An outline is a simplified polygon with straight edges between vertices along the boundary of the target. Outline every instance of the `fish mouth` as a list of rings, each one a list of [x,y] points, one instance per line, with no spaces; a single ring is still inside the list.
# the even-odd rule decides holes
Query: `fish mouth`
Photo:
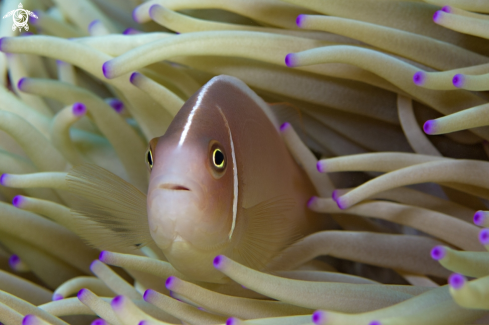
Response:
[[[177,175],[162,175],[156,177],[150,181],[150,185],[148,191],[149,194],[152,191],[164,191],[168,193],[172,193],[176,194],[179,193],[183,195],[184,193],[197,195],[200,196],[204,190],[201,184],[191,179]]]
[[[164,183],[157,187],[159,188],[167,190],[180,191],[189,191],[191,190],[187,187],[179,184],[171,183]]]

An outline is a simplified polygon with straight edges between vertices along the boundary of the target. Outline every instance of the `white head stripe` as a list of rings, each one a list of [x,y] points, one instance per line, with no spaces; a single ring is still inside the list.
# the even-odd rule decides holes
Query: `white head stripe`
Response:
[[[226,126],[229,133],[230,141],[231,151],[233,166],[233,219],[229,235],[229,239],[231,239],[236,225],[238,201],[238,173],[237,168],[235,151],[234,144],[229,124],[221,108],[218,105],[217,107],[224,120]]]
[[[180,139],[178,145],[178,147],[182,146],[184,142],[189,130],[194,116],[196,111],[200,106],[203,99],[203,98],[207,92],[209,87],[216,81],[216,78],[212,78],[208,83],[204,85],[197,98],[197,100],[191,111],[189,115]]]

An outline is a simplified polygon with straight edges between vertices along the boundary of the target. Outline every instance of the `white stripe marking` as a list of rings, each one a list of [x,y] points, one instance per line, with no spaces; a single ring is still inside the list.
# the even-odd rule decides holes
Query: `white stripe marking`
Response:
[[[216,78],[212,78],[208,83],[204,85],[198,96],[197,100],[189,115],[180,139],[178,144],[178,148],[182,146],[185,140],[191,125],[194,116],[196,111],[200,106],[203,99],[203,98],[207,92],[209,87],[216,81]]]
[[[229,124],[221,108],[218,105],[217,107],[223,118],[229,133],[231,150],[233,165],[233,202],[233,219],[229,235],[229,240],[231,240],[236,224],[237,215],[238,197],[238,173],[237,168],[235,151],[234,144]]]

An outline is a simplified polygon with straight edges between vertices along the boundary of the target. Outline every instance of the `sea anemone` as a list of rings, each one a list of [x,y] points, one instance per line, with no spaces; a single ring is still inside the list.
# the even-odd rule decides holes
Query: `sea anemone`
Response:
[[[420,325],[483,323],[489,321],[489,228],[489,182],[482,176],[489,171],[489,98],[485,91],[489,90],[489,4],[474,0],[198,0],[45,0],[24,2],[24,6],[39,18],[30,17],[31,32],[18,35],[7,16],[0,23],[0,262],[0,322],[4,324],[196,324],[357,324],[361,325],[416,324]],[[260,269],[249,268],[223,255],[216,256],[212,265],[229,280],[225,283],[202,282],[174,268],[154,242],[135,248],[108,241],[115,230],[80,213],[80,204],[95,196],[111,205],[111,194],[118,189],[101,177],[96,189],[73,187],[74,180],[84,178],[77,166],[92,166],[84,171],[97,173],[98,166],[110,171],[119,182],[137,190],[125,192],[127,203],[118,212],[129,219],[140,211],[130,210],[148,189],[148,173],[143,159],[150,139],[163,135],[182,105],[211,78],[222,73],[241,79],[268,103],[283,124],[279,131],[285,144],[314,185],[317,195],[309,200],[307,208],[333,218],[335,225],[295,241]],[[1,17],[17,8],[17,1],[5,0],[1,3]],[[135,236],[141,230],[133,219]]]

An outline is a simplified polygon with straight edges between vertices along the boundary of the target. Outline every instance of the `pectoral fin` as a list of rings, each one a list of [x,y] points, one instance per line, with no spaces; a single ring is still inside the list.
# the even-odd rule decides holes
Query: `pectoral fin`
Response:
[[[148,224],[146,205],[146,195],[129,183],[110,172],[96,165],[90,164],[84,164],[75,167],[68,173],[67,180],[70,191],[76,194],[79,200],[76,208],[72,210],[74,217],[91,221],[83,223],[80,230],[83,239],[92,245],[102,249],[129,248],[139,248],[152,242]]]
[[[245,228],[245,232],[238,245],[233,251],[234,258],[240,260],[248,266],[255,269],[262,269],[268,262],[273,257],[289,245],[297,240],[301,237],[300,231],[294,228],[293,223],[287,218],[291,211],[297,204],[294,199],[290,198],[278,197],[260,203],[244,210],[241,217],[244,219],[242,223]]]

